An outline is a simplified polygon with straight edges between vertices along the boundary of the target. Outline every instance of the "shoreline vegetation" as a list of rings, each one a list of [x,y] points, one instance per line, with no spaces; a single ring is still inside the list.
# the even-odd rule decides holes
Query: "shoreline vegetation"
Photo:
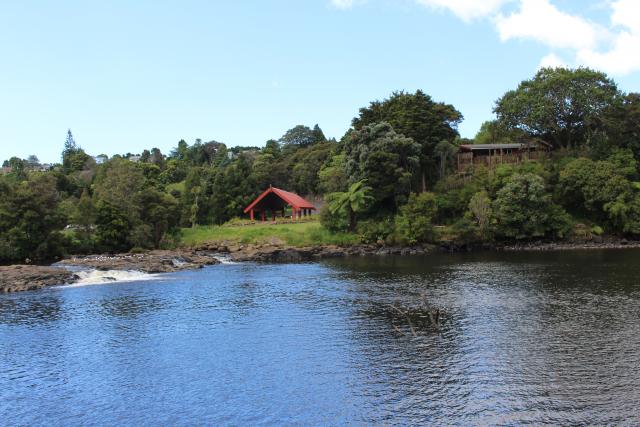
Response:
[[[284,263],[307,262],[330,258],[376,256],[422,256],[435,253],[446,253],[480,251],[520,252],[525,251],[554,251],[640,249],[640,241],[610,236],[600,237],[592,240],[552,241],[534,241],[511,244],[461,244],[453,240],[440,240],[434,243],[410,246],[388,246],[381,242],[377,244],[359,244],[356,236],[344,236],[337,242],[331,238],[327,241],[309,240],[321,226],[318,222],[312,220],[304,223],[274,224],[270,223],[209,227],[183,230],[186,234],[184,242],[190,244],[174,250],[153,250],[139,253],[101,254],[70,256],[50,266],[34,265],[20,265],[0,266],[0,293],[16,292],[41,289],[47,286],[56,286],[76,283],[80,277],[73,270],[79,268],[103,271],[134,271],[151,274],[175,272],[196,269],[221,263],[221,258],[234,262]]]
[[[191,247],[186,247],[174,250],[155,250],[142,253],[130,253],[72,256],[49,266],[43,265],[14,265],[0,266],[0,293],[18,292],[41,289],[45,287],[74,284],[80,279],[73,269],[80,268],[104,271],[133,271],[152,274],[167,273],[197,269],[210,265],[221,264],[220,258],[224,257],[233,262],[284,263],[307,262],[330,258],[374,256],[418,256],[441,252],[497,251],[515,252],[528,251],[550,251],[640,249],[640,242],[608,237],[594,241],[550,242],[539,241],[505,245],[491,245],[459,246],[452,242],[441,241],[437,244],[426,244],[415,246],[391,246],[355,243],[349,244],[338,244],[320,243],[306,246],[302,240],[293,245],[285,242],[275,235],[263,234],[268,237],[264,240],[251,240],[244,237],[240,239],[204,240]]]
[[[461,138],[457,129],[464,117],[453,105],[434,100],[423,91],[399,92],[360,108],[341,138],[327,138],[319,126],[296,125],[279,137],[254,146],[230,147],[221,142],[197,140],[191,145],[182,139],[168,155],[156,147],[134,154],[90,156],[76,143],[69,129],[59,164],[41,164],[36,155],[5,160],[0,175],[0,264],[42,265],[55,261],[74,259],[93,269],[108,265],[110,256],[80,254],[136,254],[116,256],[115,266],[171,270],[173,261],[192,257],[196,268],[217,251],[240,260],[275,261],[367,254],[415,254],[441,250],[544,250],[637,247],[640,236],[640,93],[623,93],[606,74],[589,69],[544,68],[500,97],[494,105],[495,119],[484,123],[474,139]],[[243,210],[270,185],[300,195],[318,208],[318,215],[292,223],[293,210],[265,204],[264,218],[282,217],[274,223],[251,223]]]

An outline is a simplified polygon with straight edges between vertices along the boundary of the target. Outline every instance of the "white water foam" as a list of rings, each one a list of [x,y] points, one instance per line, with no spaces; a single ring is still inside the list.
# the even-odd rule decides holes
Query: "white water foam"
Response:
[[[78,271],[75,273],[79,278],[76,282],[63,286],[66,287],[75,287],[108,283],[125,282],[153,280],[158,278],[159,274],[150,274],[139,271],[132,270],[128,271],[116,270],[109,270],[105,271],[97,270],[87,270],[85,271]]]
[[[238,264],[236,263],[238,262],[232,261],[230,257],[225,255],[214,255],[213,258],[217,259],[222,264]]]

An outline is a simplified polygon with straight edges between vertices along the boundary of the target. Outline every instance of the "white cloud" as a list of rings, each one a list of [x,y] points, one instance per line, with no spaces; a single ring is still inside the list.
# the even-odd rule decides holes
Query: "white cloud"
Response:
[[[614,39],[612,46],[608,51],[600,52],[595,50],[587,49],[578,51],[576,58],[578,63],[614,74],[623,75],[640,70],[640,33],[632,33],[624,31],[617,34]]]
[[[331,0],[331,4],[335,7],[341,9],[348,9],[354,6],[355,3],[357,3],[357,0]]]
[[[627,74],[640,70],[640,2],[636,0],[616,0],[611,3],[611,22],[614,32],[611,36],[608,50],[601,51],[597,49],[580,49],[576,55],[576,62],[614,74]]]
[[[617,25],[625,27],[632,32],[636,33],[640,33],[640,1],[636,0],[618,0],[611,3],[612,12],[611,21],[613,25]]]
[[[554,68],[559,67],[567,67],[567,65],[565,61],[564,61],[560,58],[554,53],[551,53],[543,57],[541,61],[540,60],[539,68],[548,67]]]
[[[447,9],[466,22],[468,22],[474,19],[490,16],[497,12],[503,5],[514,0],[415,0],[420,4],[437,9]]]
[[[501,40],[505,41],[513,39],[532,39],[554,48],[589,49],[596,46],[600,32],[597,26],[580,17],[565,13],[556,8],[549,0],[521,0],[519,10],[507,16],[498,15],[495,21]]]
[[[593,22],[576,13],[569,13],[560,9],[561,0],[412,0],[421,5],[432,9],[449,11],[467,23],[477,19],[485,18],[494,24],[500,38],[504,42],[515,40],[530,40],[548,47],[551,52],[541,59],[539,66],[586,66],[619,75],[640,71],[640,0],[583,0],[587,9],[597,3],[604,13],[609,13],[609,22]],[[330,0],[334,7],[346,9],[367,0]],[[566,61],[556,55],[557,50],[561,52]]]

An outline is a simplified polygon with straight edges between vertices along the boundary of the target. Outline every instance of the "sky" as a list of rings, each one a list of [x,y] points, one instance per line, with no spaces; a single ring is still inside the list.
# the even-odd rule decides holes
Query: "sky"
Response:
[[[360,108],[389,96],[393,91],[421,89],[436,100],[452,104],[466,117],[459,128],[463,137],[473,137],[483,121],[493,119],[492,109],[497,98],[531,76],[542,66],[586,66],[607,72],[625,92],[640,91],[640,0],[176,0],[36,1],[0,1],[0,160],[36,154],[43,162],[59,162],[67,130],[71,129],[77,143],[92,155],[136,153],[156,146],[167,154],[181,138],[192,144],[196,139],[221,141],[228,145],[261,146],[269,139],[278,138],[295,125],[320,125],[328,137],[341,138]]]

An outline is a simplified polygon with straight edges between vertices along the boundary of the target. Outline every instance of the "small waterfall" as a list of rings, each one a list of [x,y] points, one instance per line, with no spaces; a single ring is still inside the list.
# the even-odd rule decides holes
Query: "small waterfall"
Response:
[[[94,270],[84,270],[82,271],[77,271],[76,275],[80,278],[74,283],[65,286],[69,287],[73,287],[90,285],[119,282],[126,282],[152,280],[158,278],[158,274],[150,274],[137,271],[107,270],[108,271]]]
[[[231,258],[227,255],[214,255],[213,258],[217,259],[222,264],[237,264],[237,262],[231,260]]]

